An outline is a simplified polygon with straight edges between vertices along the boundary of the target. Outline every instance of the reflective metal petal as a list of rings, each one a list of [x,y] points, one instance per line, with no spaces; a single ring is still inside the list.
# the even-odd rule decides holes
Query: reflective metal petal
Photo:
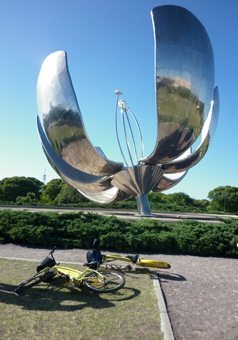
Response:
[[[187,171],[183,171],[180,176],[176,177],[174,177],[167,175],[163,175],[161,179],[156,188],[153,189],[153,191],[158,192],[159,190],[159,192],[167,190],[178,184],[185,176],[187,173]],[[179,172],[178,174],[180,174]]]
[[[204,124],[203,128],[201,132],[201,143],[193,153],[187,157],[183,159],[175,161],[170,163],[164,164],[165,172],[166,174],[171,173],[175,173],[184,171],[194,166],[203,158],[207,151],[216,127],[218,119],[219,111],[219,94],[217,86],[214,90],[214,94],[209,113]]]
[[[166,173],[166,168],[165,171],[161,179],[156,188],[153,189],[153,191],[157,192],[157,191],[161,192],[162,191],[167,190],[178,184],[186,175],[188,171],[188,170],[182,171],[184,172],[172,173]],[[189,148],[189,149],[176,159],[176,161],[179,161],[188,157],[192,152],[191,148]]]
[[[37,93],[38,107],[42,118],[45,131],[48,138],[55,152],[67,163],[73,167],[86,173],[99,176],[105,176],[113,174],[122,168],[123,164],[108,160],[101,152],[97,152],[96,148],[92,145],[87,135],[72,84],[67,64],[66,53],[63,51],[58,51],[49,55],[43,62],[39,75],[37,85]]]
[[[96,202],[105,204],[107,203],[119,201],[126,199],[131,196],[123,192],[117,188],[112,186],[110,177],[106,177],[90,175],[72,167],[61,159],[51,146],[45,134],[40,122],[39,117],[37,117],[37,121],[38,129],[42,144],[43,149],[48,160],[51,165],[63,180],[71,186],[76,189],[86,197]]]
[[[79,170],[73,167],[63,160],[54,150],[48,140],[41,125],[39,117],[37,115],[37,125],[43,148],[47,156],[54,168],[59,174],[63,174],[66,177],[74,181],[87,184],[88,183],[94,183],[102,179],[104,177],[102,176],[97,176],[86,173]]]
[[[154,8],[152,12],[152,18],[154,27],[155,43],[156,73],[156,92],[158,127],[158,140],[154,150],[151,155],[142,160],[148,164],[167,163],[176,158],[189,148],[199,135],[208,112],[214,86],[214,66],[212,46],[206,31],[203,26],[195,16],[187,10],[181,7],[168,5]]]
[[[162,176],[164,171],[162,165],[157,165],[153,166],[149,165],[137,165],[139,166],[130,167],[122,170],[113,176],[112,185],[120,189],[129,195],[135,195],[146,194],[150,192],[155,187],[156,187]]]
[[[80,189],[81,190],[77,190],[87,198],[91,200],[99,203],[106,204],[113,202],[117,202],[128,199],[131,195],[129,195],[122,191],[117,188],[113,187],[112,188],[107,190],[101,191],[95,191]]]

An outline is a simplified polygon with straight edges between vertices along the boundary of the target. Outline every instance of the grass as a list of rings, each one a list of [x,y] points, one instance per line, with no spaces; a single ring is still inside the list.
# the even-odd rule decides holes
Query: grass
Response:
[[[19,296],[14,293],[15,286],[32,275],[35,271],[36,264],[32,262],[0,259],[0,339],[39,339],[43,338],[54,339],[62,338],[67,340],[74,339],[101,339],[106,340],[113,339],[163,339],[160,327],[159,312],[156,298],[151,278],[146,274],[129,273],[126,277],[125,287],[115,294],[103,294],[97,295],[80,290],[74,291],[65,288],[53,287],[46,284],[39,285],[28,290],[23,294]]]

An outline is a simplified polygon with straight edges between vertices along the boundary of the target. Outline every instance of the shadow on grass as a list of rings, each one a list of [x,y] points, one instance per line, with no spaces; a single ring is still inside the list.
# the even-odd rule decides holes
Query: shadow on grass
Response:
[[[83,291],[79,289],[74,289],[60,288],[56,286],[48,286],[38,285],[38,286],[25,291],[22,295],[16,295],[15,290],[16,286],[2,283],[0,283],[0,303],[16,305],[21,306],[25,309],[29,310],[60,311],[70,311],[81,310],[88,307],[98,309],[110,308],[116,305],[112,302],[128,300],[136,297],[141,293],[138,289],[127,287],[122,288],[121,290],[114,293],[95,294],[94,292]]]

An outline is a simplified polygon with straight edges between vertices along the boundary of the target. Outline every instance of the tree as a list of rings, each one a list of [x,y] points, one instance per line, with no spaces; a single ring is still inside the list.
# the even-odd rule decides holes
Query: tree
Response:
[[[167,200],[168,202],[172,202],[177,205],[184,206],[189,206],[193,205],[193,200],[188,194],[181,192],[177,192],[179,193],[168,194],[167,196]]]
[[[18,197],[20,196],[24,197],[25,196],[29,193],[34,193],[36,199],[39,199],[41,192],[43,184],[44,183],[35,178],[31,177],[12,177],[10,178],[5,178],[1,181],[0,182],[0,200],[3,202],[11,202],[15,203],[16,202]]]
[[[163,203],[164,199],[166,195],[160,192],[150,192],[149,195],[149,201],[152,203],[160,204]]]
[[[37,201],[35,193],[31,192],[28,192],[26,196],[18,196],[16,200],[16,203],[20,205],[37,205],[38,199]]]
[[[205,199],[194,199],[193,203],[194,207],[195,207],[202,211],[207,211],[208,206],[209,204],[209,200]]]
[[[47,183],[43,188],[42,192],[41,201],[44,203],[50,204],[54,204],[57,196],[60,192],[64,184],[64,181],[61,179],[53,179]]]
[[[226,212],[237,213],[238,211],[238,187],[225,186],[221,186],[216,188],[208,193],[208,197],[210,200],[209,206],[209,210],[226,211]]]
[[[88,199],[87,199],[83,196],[75,189],[69,186],[68,184],[64,183],[60,191],[55,199],[55,203],[60,204],[75,204],[80,205],[80,203],[84,202],[88,202]]]

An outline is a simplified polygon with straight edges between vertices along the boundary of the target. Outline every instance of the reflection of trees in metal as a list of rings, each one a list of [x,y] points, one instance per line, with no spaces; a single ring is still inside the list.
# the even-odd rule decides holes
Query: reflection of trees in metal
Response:
[[[187,126],[194,130],[195,138],[199,135],[200,130],[203,123],[203,118],[204,104],[200,101],[196,95],[192,93],[190,89],[184,86],[176,85],[176,80],[168,78],[162,78],[158,84],[157,82],[157,101],[160,101],[160,107],[159,105],[160,115],[160,123],[167,122],[168,116],[173,116],[169,118],[174,122],[179,124],[183,126]]]
[[[63,108],[52,107],[49,113],[44,120],[44,127],[47,134],[49,140],[55,151],[57,151],[59,155],[63,152],[64,146],[75,142],[84,138],[84,132],[82,127],[80,128],[74,129],[75,125],[77,122],[77,114],[68,109],[68,111]]]
[[[143,144],[141,131],[135,116],[128,108],[125,102],[118,97],[117,104],[121,109],[126,149],[130,161],[126,160],[117,125],[116,130],[119,145],[125,164],[115,162],[107,159],[101,149],[92,145],[86,132],[67,66],[66,53],[62,51],[53,53],[45,59],[40,72],[37,85],[37,92],[38,104],[44,128],[38,118],[38,127],[44,151],[51,165],[64,180],[88,198],[101,203],[107,203],[135,196],[137,200],[139,212],[145,215],[151,214],[147,195],[149,191],[161,191],[170,188],[178,183],[186,174],[189,168],[197,164],[206,153],[217,121],[219,101],[217,87],[213,94],[214,82],[214,72],[213,51],[207,34],[201,23],[189,12],[183,8],[175,6],[160,6],[152,10],[152,17],[154,26],[156,61],[156,90],[158,129],[157,142],[153,151],[148,157],[138,157],[137,148],[132,127],[127,112],[131,113],[139,131],[139,138],[142,150]],[[129,135],[131,137],[132,149],[129,144]],[[136,163],[133,159],[132,150],[135,154]],[[200,140],[200,145],[195,148],[196,143]]]

